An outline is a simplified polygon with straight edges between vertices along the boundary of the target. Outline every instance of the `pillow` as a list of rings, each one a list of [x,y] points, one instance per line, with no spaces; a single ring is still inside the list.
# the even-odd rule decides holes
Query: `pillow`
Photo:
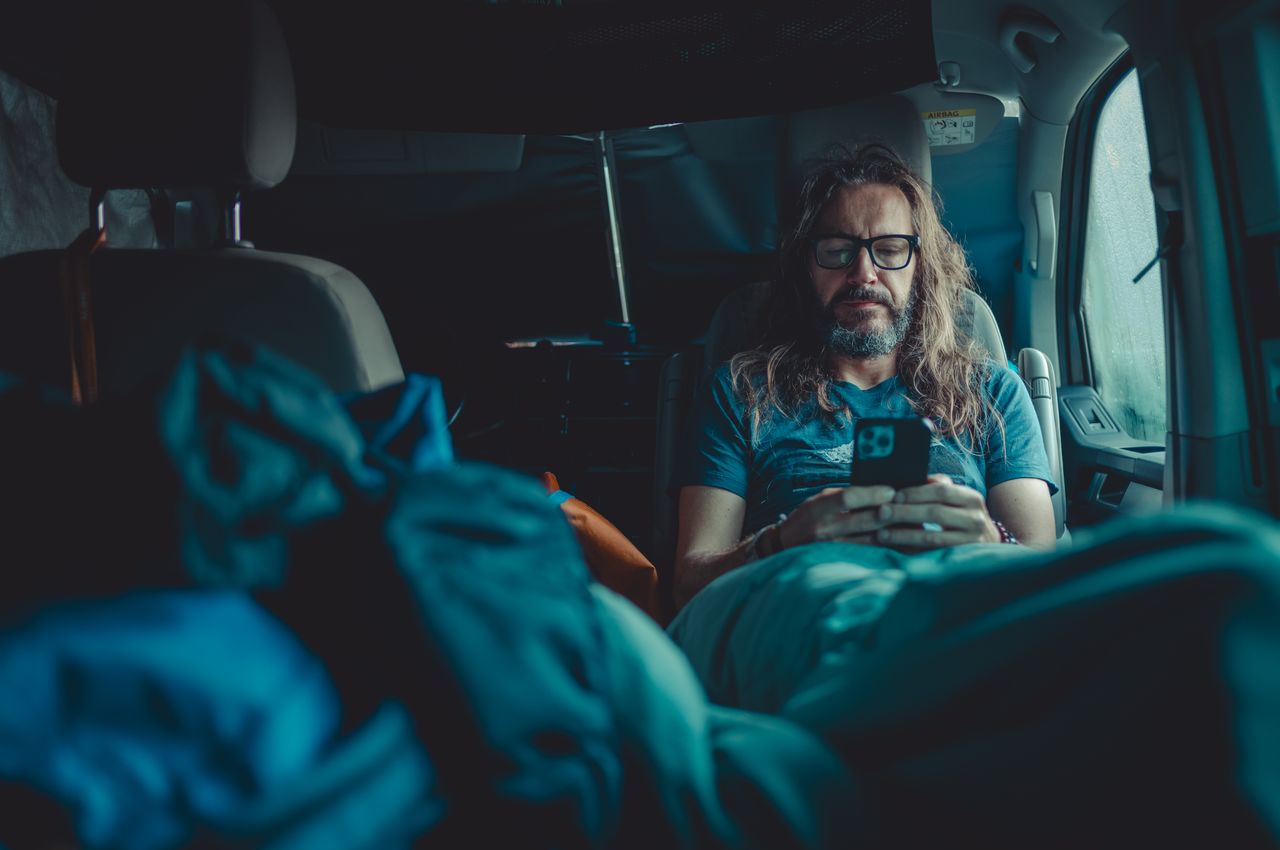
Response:
[[[553,503],[559,504],[574,530],[582,548],[585,560],[593,576],[599,583],[628,599],[661,625],[662,621],[657,592],[658,577],[655,567],[614,525],[587,504],[560,489],[556,476],[549,471],[542,474],[542,480]]]

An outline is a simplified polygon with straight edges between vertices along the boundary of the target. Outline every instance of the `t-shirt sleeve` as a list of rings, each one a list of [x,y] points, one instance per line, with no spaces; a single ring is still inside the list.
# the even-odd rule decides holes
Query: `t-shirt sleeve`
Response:
[[[746,432],[742,405],[733,391],[728,366],[724,364],[700,387],[694,406],[689,435],[680,472],[673,481],[672,490],[678,492],[679,487],[697,485],[717,487],[746,498],[748,487],[749,445]]]
[[[1048,483],[1051,496],[1060,489],[1050,470],[1039,421],[1029,395],[1018,376],[1012,370],[992,363],[988,388],[994,405],[1004,419],[1003,439],[999,428],[993,425],[987,429],[986,454],[986,484],[988,489],[1002,482],[1018,478],[1038,478]]]

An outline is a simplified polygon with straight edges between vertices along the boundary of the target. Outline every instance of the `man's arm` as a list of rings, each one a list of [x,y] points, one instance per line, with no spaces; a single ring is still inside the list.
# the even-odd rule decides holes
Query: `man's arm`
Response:
[[[1040,424],[1025,384],[1011,370],[995,366],[991,383],[992,400],[1004,421],[1004,428],[989,428],[986,442],[987,508],[990,516],[1004,524],[1019,541],[1033,547],[1051,549],[1056,545],[1056,526],[1048,481],[1051,474]]]
[[[1039,478],[1018,478],[1005,481],[991,487],[987,495],[987,505],[990,516],[1004,524],[1019,542],[1036,548],[1051,549],[1056,545],[1056,526],[1051,499],[1047,483]]]
[[[740,496],[719,488],[698,485],[680,488],[678,534],[673,592],[677,609],[681,608],[702,588],[721,575],[745,563],[751,539],[740,539],[745,516],[746,501]]]

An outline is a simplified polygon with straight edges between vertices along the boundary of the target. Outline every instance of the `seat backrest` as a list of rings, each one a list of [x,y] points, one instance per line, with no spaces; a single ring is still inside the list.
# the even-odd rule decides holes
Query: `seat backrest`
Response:
[[[75,181],[95,189],[206,186],[225,194],[275,185],[287,174],[293,153],[296,121],[292,73],[283,34],[263,0],[235,0],[223,4],[100,3],[101,27],[68,77],[57,111],[58,154],[64,171]],[[403,372],[384,317],[365,286],[350,272],[324,260],[257,250],[242,242],[205,250],[112,250],[108,231],[106,247],[94,253],[90,266],[100,394],[104,398],[125,393],[168,369],[186,345],[208,335],[265,345],[310,369],[337,392],[369,391],[403,379]],[[0,369],[62,385],[68,380],[67,336],[58,286],[60,251],[38,251],[0,259]],[[100,69],[113,67],[112,85],[100,86]]]
[[[99,250],[91,262],[100,396],[106,398],[124,395],[166,374],[188,344],[204,338],[264,345],[308,368],[336,392],[365,392],[403,380],[403,373],[384,318],[365,286],[345,269],[320,259],[241,248],[200,250]],[[0,369],[55,386],[65,386],[68,379],[67,334],[56,280],[62,251],[39,251],[0,258],[0,299],[7,307],[0,317]]]

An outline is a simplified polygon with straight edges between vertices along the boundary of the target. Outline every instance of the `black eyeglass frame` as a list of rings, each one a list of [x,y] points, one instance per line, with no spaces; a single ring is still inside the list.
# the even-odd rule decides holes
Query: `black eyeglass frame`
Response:
[[[808,237],[814,260],[821,269],[838,270],[847,268],[855,262],[861,251],[865,247],[874,266],[880,269],[889,271],[902,269],[910,264],[919,245],[920,239],[916,234],[884,234],[864,239],[841,233],[820,233]],[[849,262],[835,266],[824,265],[818,257],[818,242],[824,239],[840,239],[853,243],[855,249]],[[873,247],[875,242],[887,239],[903,239],[908,242],[907,258],[900,266],[885,266],[878,261]]]

